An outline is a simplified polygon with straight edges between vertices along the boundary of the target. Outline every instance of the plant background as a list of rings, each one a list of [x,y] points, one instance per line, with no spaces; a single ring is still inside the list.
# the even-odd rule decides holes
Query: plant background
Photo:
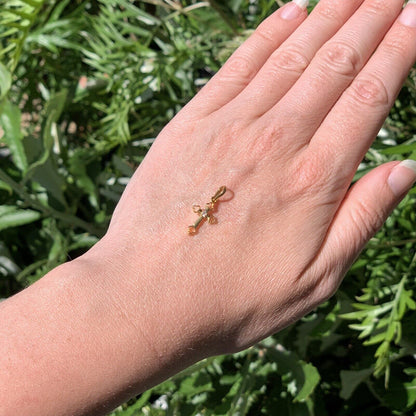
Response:
[[[275,0],[144,0],[86,1],[0,0],[0,298],[7,298],[38,279],[57,265],[83,253],[103,235],[113,210],[126,184],[160,130],[207,81],[262,19],[278,8]],[[156,415],[378,415],[416,415],[416,322],[415,281],[416,253],[415,192],[411,192],[395,211],[352,268],[336,296],[294,325],[244,352],[206,360],[116,409],[111,416]],[[387,121],[359,169],[356,178],[383,162],[416,156],[416,72],[412,71]]]

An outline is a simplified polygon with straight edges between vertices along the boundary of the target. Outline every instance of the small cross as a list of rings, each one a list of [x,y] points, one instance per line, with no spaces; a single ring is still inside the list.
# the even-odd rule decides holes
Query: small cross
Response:
[[[188,233],[193,236],[197,231],[202,222],[206,220],[211,224],[216,223],[216,219],[212,214],[212,213],[219,198],[225,194],[227,190],[225,186],[222,186],[211,199],[211,201],[205,205],[205,209],[198,205],[194,205],[193,208],[194,213],[198,214],[199,217],[194,224],[188,227]]]

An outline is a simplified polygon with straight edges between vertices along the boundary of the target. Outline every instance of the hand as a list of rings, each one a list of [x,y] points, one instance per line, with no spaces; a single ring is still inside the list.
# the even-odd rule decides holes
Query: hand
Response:
[[[416,56],[416,5],[413,0],[401,15],[403,0],[321,0],[306,20],[305,0],[296,0],[277,11],[246,41],[202,91],[164,129],[129,184],[115,212],[107,235],[83,257],[56,269],[28,289],[0,305],[0,357],[0,400],[4,414],[35,415],[100,414],[192,363],[210,355],[242,349],[298,319],[334,293],[352,262],[416,179],[416,162],[390,163],[377,168],[349,189],[355,171],[381,126]],[[194,203],[204,207],[223,184],[229,189],[216,205],[217,224],[202,223],[196,235],[188,235],[188,226],[198,218],[192,209]]]
[[[156,335],[158,352],[162,355],[175,344],[197,352],[197,357],[242,349],[290,324],[333,294],[353,261],[410,187],[416,176],[411,162],[398,166],[392,163],[379,167],[349,189],[353,175],[384,121],[416,56],[416,4],[409,4],[401,15],[403,0],[321,0],[306,21],[306,11],[294,3],[287,4],[263,23],[207,85],[162,132],[133,178],[116,209],[108,234],[89,256],[108,257],[109,275],[116,276],[121,268],[128,288],[119,288],[126,302],[126,313],[134,319],[146,319],[150,332]],[[186,227],[197,219],[192,210],[193,203],[204,205],[222,184],[230,189],[218,205],[217,225],[203,224],[195,236],[188,236]],[[128,293],[136,292],[140,302]]]

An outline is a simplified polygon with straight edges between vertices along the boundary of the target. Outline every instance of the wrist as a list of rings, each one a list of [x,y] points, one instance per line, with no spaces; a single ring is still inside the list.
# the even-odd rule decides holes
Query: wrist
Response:
[[[130,367],[136,369],[136,383],[143,385],[142,390],[151,387],[199,360],[215,353],[214,338],[209,336],[212,328],[207,327],[204,318],[195,302],[195,292],[200,284],[195,278],[191,284],[189,274],[184,272],[182,267],[177,267],[174,258],[166,254],[167,248],[160,245],[152,248],[150,243],[139,247],[134,244],[124,245],[120,239],[106,237],[89,252],[78,260],[88,285],[94,288],[97,299],[105,299],[108,309],[107,314],[115,330],[126,328],[123,332],[124,343],[132,350],[123,355],[130,357]]]
[[[153,316],[153,308],[158,306],[152,300],[154,288],[145,281],[142,274],[134,277],[125,273],[127,269],[119,267],[99,244],[96,249],[76,260],[58,267],[32,286],[0,305],[0,318],[4,324],[0,330],[0,366],[5,370],[0,377],[0,399],[3,409],[13,409],[13,413],[47,416],[51,415],[91,413],[104,414],[127,399],[156,384],[196,361],[196,356],[187,355],[189,343],[185,342],[187,336],[179,337],[182,331],[164,327],[171,324],[171,320]],[[40,403],[49,403],[47,408]],[[169,332],[172,338],[169,343]]]

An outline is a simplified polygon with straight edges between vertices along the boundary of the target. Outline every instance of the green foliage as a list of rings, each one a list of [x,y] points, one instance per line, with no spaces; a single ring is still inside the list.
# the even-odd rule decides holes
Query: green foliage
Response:
[[[43,5],[44,0],[0,0],[0,41],[1,43],[0,58],[12,72],[18,63],[27,35],[31,27]]]
[[[247,415],[270,414],[289,415],[293,414],[310,415],[314,407],[311,397],[320,380],[319,372],[312,364],[302,361],[294,352],[287,350],[275,339],[270,338],[260,345],[232,357],[223,356],[206,360],[185,371],[177,376],[148,392],[138,399],[117,409],[111,416],[140,415],[144,414],[161,416],[166,414],[189,415],[203,414],[208,415]]]
[[[362,345],[377,345],[378,347],[375,353],[376,360],[374,372],[376,376],[384,372],[386,376],[386,386],[388,386],[390,362],[395,355],[391,353],[392,345],[400,345],[402,338],[402,321],[404,316],[407,312],[416,310],[416,303],[413,298],[413,291],[404,289],[408,278],[406,274],[398,284],[381,288],[374,294],[370,288],[364,289],[364,294],[356,299],[361,303],[354,303],[352,306],[359,310],[342,315],[343,319],[348,319],[361,322],[358,324],[353,324],[349,327],[361,332],[358,338],[366,339]],[[370,303],[373,299],[375,294],[377,297],[377,304]],[[413,266],[415,257],[410,265]]]
[[[133,171],[141,162],[154,138],[171,117],[203,86],[230,54],[263,18],[277,8],[274,0],[181,1],[177,0],[110,0],[45,2],[38,0],[0,2],[0,298],[11,296],[55,266],[82,253],[94,244],[105,231],[111,214]],[[336,296],[296,324],[243,353],[206,360],[116,409],[112,415],[320,415],[412,415],[416,407],[416,365],[415,192],[411,192],[395,211],[355,264]],[[381,163],[416,156],[416,78],[413,70],[383,129],[357,172],[356,179]]]

